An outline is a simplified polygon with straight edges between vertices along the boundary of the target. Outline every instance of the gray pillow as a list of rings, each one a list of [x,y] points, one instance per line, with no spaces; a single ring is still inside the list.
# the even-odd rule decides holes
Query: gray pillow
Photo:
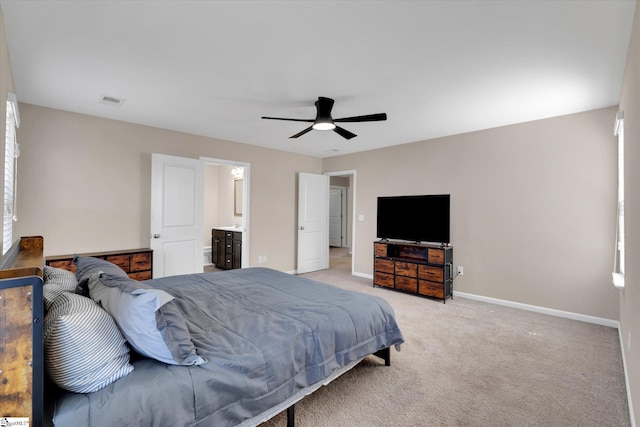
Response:
[[[49,266],[44,266],[43,274],[44,284],[56,284],[61,286],[64,291],[71,292],[75,292],[78,282],[76,276],[73,272],[62,269]]]
[[[75,255],[73,261],[76,267],[76,276],[79,281],[86,279],[97,271],[101,271],[115,276],[128,277],[127,273],[118,266],[106,260],[98,258]]]
[[[164,291],[125,277],[117,276],[106,273],[96,273],[89,278],[88,285],[91,298],[98,303],[113,316],[121,331],[132,347],[145,356],[170,364],[179,365],[198,365],[206,362],[197,354],[185,321],[175,306],[172,296]]]
[[[44,332],[45,363],[51,379],[60,387],[73,392],[86,393],[97,391],[133,371],[133,367],[129,362],[129,352],[125,340],[113,319],[109,314],[90,299],[73,293],[61,292],[51,303],[45,319]]]
[[[85,296],[89,296],[87,287],[89,277],[98,272],[104,272],[113,275],[127,278],[128,276],[126,272],[116,265],[110,262],[100,258],[80,256],[76,254],[74,256],[73,261],[76,267],[76,276],[78,283],[77,289],[73,289],[77,293]]]

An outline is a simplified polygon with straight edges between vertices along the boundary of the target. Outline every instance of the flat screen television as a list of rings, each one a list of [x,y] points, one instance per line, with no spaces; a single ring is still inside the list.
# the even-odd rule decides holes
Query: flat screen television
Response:
[[[412,241],[417,242],[450,243],[450,195],[440,195],[392,196],[377,198],[377,237],[381,239],[392,239]]]

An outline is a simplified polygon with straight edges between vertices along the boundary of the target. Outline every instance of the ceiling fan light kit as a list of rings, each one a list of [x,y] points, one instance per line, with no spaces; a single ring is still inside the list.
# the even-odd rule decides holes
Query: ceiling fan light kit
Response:
[[[301,119],[287,118],[269,117],[263,116],[262,119],[294,121],[313,123],[312,125],[289,138],[297,138],[312,130],[333,130],[345,139],[350,139],[357,136],[357,135],[335,124],[342,122],[352,122],[383,121],[387,119],[386,113],[382,113],[333,119],[331,115],[331,111],[334,103],[334,99],[323,97],[319,97],[315,104],[317,112],[315,119]]]
[[[315,130],[333,130],[337,127],[336,126],[335,124],[329,121],[316,121],[311,127]]]

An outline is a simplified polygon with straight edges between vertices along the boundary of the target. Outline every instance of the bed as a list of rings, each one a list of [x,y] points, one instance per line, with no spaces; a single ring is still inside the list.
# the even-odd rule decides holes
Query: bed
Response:
[[[63,272],[44,267],[44,305],[48,310],[44,323],[45,365],[57,386],[44,397],[51,407],[51,416],[56,426],[162,426],[166,425],[205,426],[255,426],[286,410],[289,425],[293,425],[293,407],[296,402],[339,376],[370,355],[381,357],[390,364],[390,347],[399,348],[403,338],[390,305],[379,297],[348,291],[326,284],[264,268],[254,268],[168,277],[139,282],[129,279],[106,261],[80,256],[76,261],[77,272],[73,280]],[[114,345],[91,344],[92,351],[72,348],[60,357],[60,345],[50,343],[62,329],[66,334],[69,325],[51,331],[53,325],[71,316],[63,314],[79,301],[91,305],[103,322],[105,311],[114,319],[126,342],[119,341]],[[73,371],[89,359],[104,356],[115,365],[115,374],[91,378],[88,384],[81,383],[94,373],[73,376]],[[141,324],[153,323],[151,340]],[[101,326],[91,327],[90,339],[94,339]],[[58,371],[65,362],[71,366],[62,374]],[[58,284],[62,276],[71,283]],[[61,385],[74,391],[62,390]]]

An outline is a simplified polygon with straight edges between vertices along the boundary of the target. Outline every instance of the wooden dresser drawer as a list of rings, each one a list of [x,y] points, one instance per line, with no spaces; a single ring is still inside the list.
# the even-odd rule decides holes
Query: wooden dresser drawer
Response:
[[[130,271],[130,256],[128,255],[115,255],[113,256],[106,256],[105,259],[106,260],[116,265],[126,272]]]
[[[75,273],[75,264],[73,264],[73,260],[71,259],[66,259],[64,260],[60,260],[48,262],[47,265],[52,266],[50,267],[58,268],[73,272]]]
[[[387,256],[387,245],[383,243],[374,243],[374,255],[376,256],[380,256],[384,257]]]
[[[393,274],[394,272],[394,261],[390,260],[382,259],[375,259],[375,263],[374,267],[375,271],[379,272],[383,272]]]
[[[445,253],[443,249],[431,248],[429,248],[428,251],[427,258],[427,262],[431,264],[434,264],[443,265],[445,261]]]
[[[420,265],[419,270],[418,277],[421,279],[442,283],[444,280],[444,271],[443,267],[432,266],[426,265]]]
[[[416,292],[418,280],[414,278],[412,278],[401,276],[396,276],[395,288],[398,289],[415,293]]]
[[[443,283],[437,283],[429,281],[423,280],[419,280],[418,293],[424,295],[439,298],[444,298],[444,287]]]
[[[148,270],[150,271],[152,267],[152,261],[151,252],[145,253],[139,253],[131,255],[130,262],[130,272],[136,272]]]
[[[135,280],[140,281],[145,280],[152,279],[152,272],[153,271],[150,270],[146,271],[134,272],[128,273],[128,277]]]
[[[413,263],[397,261],[395,263],[395,271],[396,275],[415,278],[417,277],[417,269],[418,265]]]
[[[375,271],[374,276],[374,283],[375,285],[387,287],[392,288],[394,287],[394,275],[392,274],[384,273]]]

